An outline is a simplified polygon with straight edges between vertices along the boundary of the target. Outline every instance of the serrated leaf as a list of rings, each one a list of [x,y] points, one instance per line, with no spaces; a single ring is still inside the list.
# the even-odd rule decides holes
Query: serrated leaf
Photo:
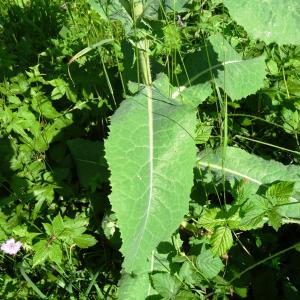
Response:
[[[198,222],[198,225],[203,227],[208,230],[213,230],[215,227],[220,226],[226,224],[226,219],[221,218],[217,218],[217,214],[221,212],[222,211],[218,208],[213,208],[209,209],[205,209],[203,215],[202,213]]]
[[[62,260],[62,255],[63,255],[60,244],[58,243],[54,243],[50,246],[49,247],[49,259],[56,263],[58,265],[60,265]]]
[[[46,240],[42,240],[33,245],[33,249],[35,252],[34,256],[33,257],[33,267],[34,267],[39,264],[40,264],[45,261],[48,258],[49,254],[49,250],[48,243]]]
[[[242,230],[249,230],[263,227],[263,226],[266,221],[263,217],[267,214],[268,208],[268,203],[265,198],[262,197],[258,195],[253,195],[253,196],[249,198],[247,202],[242,206],[241,213],[241,221],[238,227]]]
[[[64,223],[62,218],[60,214],[56,215],[52,221],[53,234],[58,238],[60,235],[64,230]]]
[[[67,85],[59,85],[57,86],[52,90],[51,97],[52,100],[56,100],[60,99],[65,95],[67,87],[65,86]]]
[[[47,223],[42,223],[47,235],[52,236],[53,232],[53,226],[51,224]]]
[[[284,129],[287,133],[294,134],[300,130],[300,115],[298,111],[299,110],[293,110],[295,111],[285,108],[283,108],[282,112],[282,116],[284,123],[283,125]]]
[[[78,247],[83,248],[87,248],[93,246],[97,243],[97,241],[92,235],[86,234],[81,234],[83,235],[73,237],[74,242]]]
[[[166,299],[173,299],[176,295],[178,292],[181,286],[181,282],[179,280],[172,276],[168,273],[157,273],[151,276],[151,280],[156,291],[162,296]]]
[[[271,226],[277,231],[281,225],[282,221],[282,217],[281,216],[276,209],[273,209],[269,211],[268,214],[269,221],[268,222],[270,226]]]
[[[180,290],[176,296],[175,296],[174,300],[199,300],[199,296],[197,294],[197,296],[191,291]]]
[[[223,264],[220,258],[213,255],[213,253],[209,250],[203,250],[200,255],[197,256],[196,261],[196,265],[199,270],[199,271],[206,279],[210,279],[218,275],[218,273],[222,270],[223,266]]]
[[[200,282],[203,278],[201,278],[201,277],[195,268],[195,266],[189,261],[185,261],[182,265],[179,272],[180,279],[184,281],[184,282],[188,284],[195,285]]]
[[[211,238],[210,242],[212,246],[212,251],[214,255],[216,255],[220,256],[227,252],[231,247],[233,244],[233,240],[231,231],[228,227],[222,226],[224,227],[218,227],[213,234]]]
[[[65,216],[64,219],[64,223],[65,227],[76,230],[77,228],[81,228],[87,226],[89,223],[89,221],[87,217],[80,215],[81,216],[77,216],[75,219],[71,218]]]
[[[254,58],[253,59],[243,60],[242,56],[234,50],[221,34],[217,34],[210,37],[209,40],[218,56],[218,60],[222,63],[223,69],[218,69],[217,74],[218,74],[215,80],[216,84],[220,87],[229,95],[232,100],[238,100],[254,93],[264,86],[264,79],[266,75],[264,57],[263,56]]]
[[[279,205],[284,204],[289,202],[289,198],[291,197],[294,191],[294,182],[290,182],[285,181],[277,183],[271,185],[268,189],[266,193],[266,197],[271,201],[273,205]]]
[[[37,112],[43,116],[48,119],[54,119],[60,116],[60,115],[57,111],[53,106],[49,98],[45,97],[43,94],[31,92],[33,94],[31,106],[33,110]]]
[[[116,213],[123,243],[121,250],[124,256],[124,268],[128,272],[142,268],[151,252],[156,247],[160,241],[166,240],[178,226],[188,208],[188,201],[193,180],[192,172],[194,161],[194,140],[192,136],[195,128],[195,111],[191,107],[181,104],[163,95],[169,95],[168,86],[164,86],[162,90],[158,90],[158,84],[155,89],[145,88],[135,96],[123,101],[111,120],[110,133],[109,137],[105,144],[106,156],[111,172],[111,180],[112,192],[110,199],[113,209]],[[162,80],[162,75],[158,81]]]
[[[259,0],[238,0],[240,1],[232,0],[225,0],[224,3],[227,7],[232,18],[239,24],[244,27],[249,34],[256,39],[260,39],[264,41],[268,44],[274,42],[281,44],[300,44],[300,35],[298,31],[300,27],[300,2],[297,0],[269,0],[265,1]]]
[[[196,129],[196,133],[195,142],[197,144],[205,144],[209,139],[211,135],[211,130],[212,132],[213,126],[210,124],[212,123],[200,122],[197,125]]]

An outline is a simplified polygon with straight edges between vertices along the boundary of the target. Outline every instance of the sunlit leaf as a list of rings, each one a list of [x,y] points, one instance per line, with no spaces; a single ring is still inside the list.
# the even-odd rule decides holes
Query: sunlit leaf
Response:
[[[239,24],[244,27],[247,32],[254,38],[262,40],[269,44],[270,43],[275,42],[279,44],[300,44],[300,36],[298,30],[300,27],[300,2],[297,0],[251,0],[252,1],[244,0],[225,0],[224,3],[227,7],[232,18]]]
[[[137,95],[124,101],[111,119],[110,134],[105,144],[106,156],[111,172],[111,180],[112,192],[110,200],[117,217],[123,243],[121,250],[124,256],[123,266],[127,272],[142,268],[151,252],[156,247],[160,241],[166,240],[178,226],[188,208],[189,197],[193,179],[193,168],[195,155],[193,134],[195,126],[195,110],[189,106],[182,105],[167,96],[169,92],[169,86],[164,86],[159,90],[159,86],[154,83],[155,89],[145,88]],[[161,77],[157,82],[161,82],[165,78]]]

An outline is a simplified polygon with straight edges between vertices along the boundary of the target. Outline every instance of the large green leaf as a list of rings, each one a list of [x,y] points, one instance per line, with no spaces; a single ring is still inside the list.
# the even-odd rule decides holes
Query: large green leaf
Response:
[[[151,296],[151,291],[152,289],[148,272],[143,272],[138,274],[132,275],[125,273],[122,277],[119,284],[118,295],[118,299],[123,300],[133,300],[146,299],[150,294]]]
[[[250,0],[225,0],[224,2],[234,20],[239,24],[244,27],[247,32],[253,37],[264,41],[269,44],[270,43],[275,42],[279,44],[300,44],[300,38],[299,30],[300,26],[300,0]]]
[[[128,33],[131,29],[133,25],[133,21],[128,11],[126,10],[127,6],[122,4],[125,1],[115,0],[111,1],[107,0],[87,0],[93,10],[95,10],[100,16],[102,18],[105,20],[116,20],[120,22],[121,22],[124,27],[126,33]]]
[[[166,0],[164,1],[165,7],[166,12],[172,12],[174,11],[179,13],[187,10],[189,9],[183,7],[188,3],[188,0]]]
[[[208,167],[216,171],[224,173],[228,176],[235,177],[257,185],[257,187],[264,184],[268,184],[278,180],[283,181],[290,181],[295,182],[295,190],[300,191],[300,166],[292,165],[283,165],[282,163],[272,160],[267,160],[238,148],[234,147],[226,147],[226,155],[223,155],[223,152],[221,148],[215,150],[209,149],[200,152],[198,158],[198,166],[203,167]]]
[[[197,88],[194,88],[195,93],[198,88],[208,91],[206,85],[212,80],[229,95],[232,100],[238,100],[256,92],[264,86],[264,81],[266,74],[266,67],[263,56],[245,60],[226,40],[222,35],[218,33],[209,37],[207,45],[206,51],[197,51],[191,54],[186,55],[184,62],[186,68],[186,72],[182,72],[179,76],[180,85],[185,86],[189,86],[191,82],[193,85],[198,84]]]
[[[264,79],[266,75],[264,57],[262,56],[246,60],[243,59],[241,54],[237,53],[220,33],[210,37],[209,40],[212,45],[215,52],[217,53],[219,62],[221,62],[222,68],[217,68],[217,76],[215,80],[216,84],[220,87],[230,96],[232,100],[238,100],[256,92],[258,90],[264,86]]]
[[[241,149],[233,147],[227,147],[226,154],[224,156],[222,149],[213,150],[209,149],[202,151],[199,155],[197,165],[202,169],[209,169],[222,176],[223,174],[229,179],[235,178],[239,180],[243,179],[246,183],[252,185],[254,193],[262,186],[266,186],[277,181],[290,181],[295,183],[293,195],[289,198],[290,204],[279,207],[281,215],[291,218],[300,218],[300,195],[300,166],[292,165],[283,165],[282,163],[272,160],[266,160],[253,154],[248,153]]]
[[[182,105],[167,97],[169,93],[169,84],[162,85],[166,78],[161,76],[154,84],[155,88],[146,87],[135,96],[124,101],[111,119],[110,134],[105,144],[106,156],[111,172],[111,182],[112,192],[110,199],[113,209],[116,213],[123,243],[121,250],[124,256],[123,268],[129,273],[133,271],[142,269],[148,257],[161,240],[166,240],[178,226],[188,208],[189,197],[193,179],[193,167],[195,159],[195,151],[193,135],[196,121],[194,109],[186,105]]]

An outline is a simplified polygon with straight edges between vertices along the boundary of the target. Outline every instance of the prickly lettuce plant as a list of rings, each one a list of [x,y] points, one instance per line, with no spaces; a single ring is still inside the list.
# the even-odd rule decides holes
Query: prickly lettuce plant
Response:
[[[266,75],[265,55],[246,59],[234,49],[221,33],[213,33],[206,39],[208,68],[195,71],[186,66],[185,77],[178,86],[173,84],[174,80],[161,72],[153,81],[150,59],[151,25],[153,20],[159,21],[162,14],[178,14],[188,8],[189,1],[117,1],[107,7],[113,16],[113,10],[122,7],[123,14],[120,22],[126,22],[126,34],[135,51],[139,82],[130,84],[133,95],[127,96],[111,118],[108,138],[105,143],[106,156],[111,174],[110,180],[112,190],[110,201],[117,218],[122,240],[123,268],[119,292],[119,299],[143,299],[158,294],[165,299],[196,299],[197,292],[190,293],[196,282],[187,278],[187,268],[193,267],[201,278],[214,278],[224,266],[218,257],[227,253],[234,243],[234,230],[249,230],[262,227],[266,222],[276,230],[283,224],[292,222],[299,223],[300,211],[299,199],[300,183],[300,166],[286,166],[278,162],[264,159],[236,147],[228,147],[227,98],[236,103],[263,88]],[[183,256],[184,266],[172,276],[159,264],[162,245],[168,242],[188,212],[189,200],[194,177],[193,168],[199,173],[198,180],[207,183],[211,180],[230,185],[236,195],[232,204],[225,204],[221,209],[204,204],[194,228],[203,228],[210,234],[206,245],[193,263]],[[299,44],[299,37],[294,32],[300,25],[299,4],[292,0],[287,2],[287,15],[282,15],[282,1],[240,1],[226,0],[224,3],[233,19],[248,32],[250,36],[266,43]],[[197,110],[212,92],[211,84],[217,92],[223,108],[223,144],[217,149],[205,149],[197,153],[196,140]],[[193,60],[203,60],[202,54],[195,53]],[[208,80],[197,80],[207,74]],[[229,288],[231,281],[221,283]],[[181,251],[179,246],[174,248],[175,252]],[[173,29],[183,24],[177,23]],[[189,292],[183,287],[190,287]]]

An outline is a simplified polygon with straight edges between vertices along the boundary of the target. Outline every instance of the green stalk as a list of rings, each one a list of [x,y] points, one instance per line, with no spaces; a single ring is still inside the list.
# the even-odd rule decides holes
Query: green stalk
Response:
[[[149,40],[145,38],[140,40],[136,43],[138,58],[138,68],[142,79],[142,83],[146,85],[147,86],[151,86],[152,84],[151,69],[150,65],[149,52]],[[144,6],[142,1],[140,0],[132,0],[132,11],[134,23],[134,27],[136,28],[137,23],[138,19],[142,16],[144,10]],[[152,94],[151,97],[152,99]]]
[[[270,260],[287,252],[294,249],[299,247],[299,243],[297,243],[293,245],[272,255],[263,259],[256,263],[245,269],[241,272],[239,273],[230,280],[229,283],[230,284],[241,277],[243,275],[249,271],[262,264]]]
[[[26,281],[29,287],[31,287],[38,296],[42,299],[46,299],[47,297],[46,295],[42,293],[40,289],[34,284],[25,271],[22,264],[19,265],[20,272],[23,277]]]
[[[138,41],[137,44],[139,60],[140,68],[140,72],[143,84],[144,84],[149,87],[152,85],[151,69],[150,65],[149,52],[149,42],[147,39],[143,39],[143,40]]]
[[[136,42],[136,46],[138,57],[138,69],[140,73],[142,82],[146,87],[147,101],[148,123],[148,128],[149,158],[149,178],[150,194],[149,198],[152,199],[153,181],[153,173],[154,167],[153,163],[154,157],[154,142],[153,135],[154,137],[153,126],[153,98],[151,84],[152,86],[152,81],[150,64],[149,51],[149,41],[146,37]],[[142,14],[144,10],[143,2],[140,0],[132,0],[133,17],[135,26],[136,29],[136,23],[139,18]],[[154,262],[154,250],[151,256],[151,267],[149,272],[153,272]],[[152,288],[150,281],[149,280],[148,286],[148,290],[147,295],[150,296]],[[150,202],[149,202],[147,210],[148,211],[150,207]],[[148,217],[147,213],[146,220]]]
[[[235,135],[233,139],[235,138],[242,139],[250,141],[261,144],[278,149],[282,151],[284,151],[292,153],[298,155],[300,155],[300,152],[296,151],[286,148],[272,144],[265,142],[250,138],[238,135]]]

